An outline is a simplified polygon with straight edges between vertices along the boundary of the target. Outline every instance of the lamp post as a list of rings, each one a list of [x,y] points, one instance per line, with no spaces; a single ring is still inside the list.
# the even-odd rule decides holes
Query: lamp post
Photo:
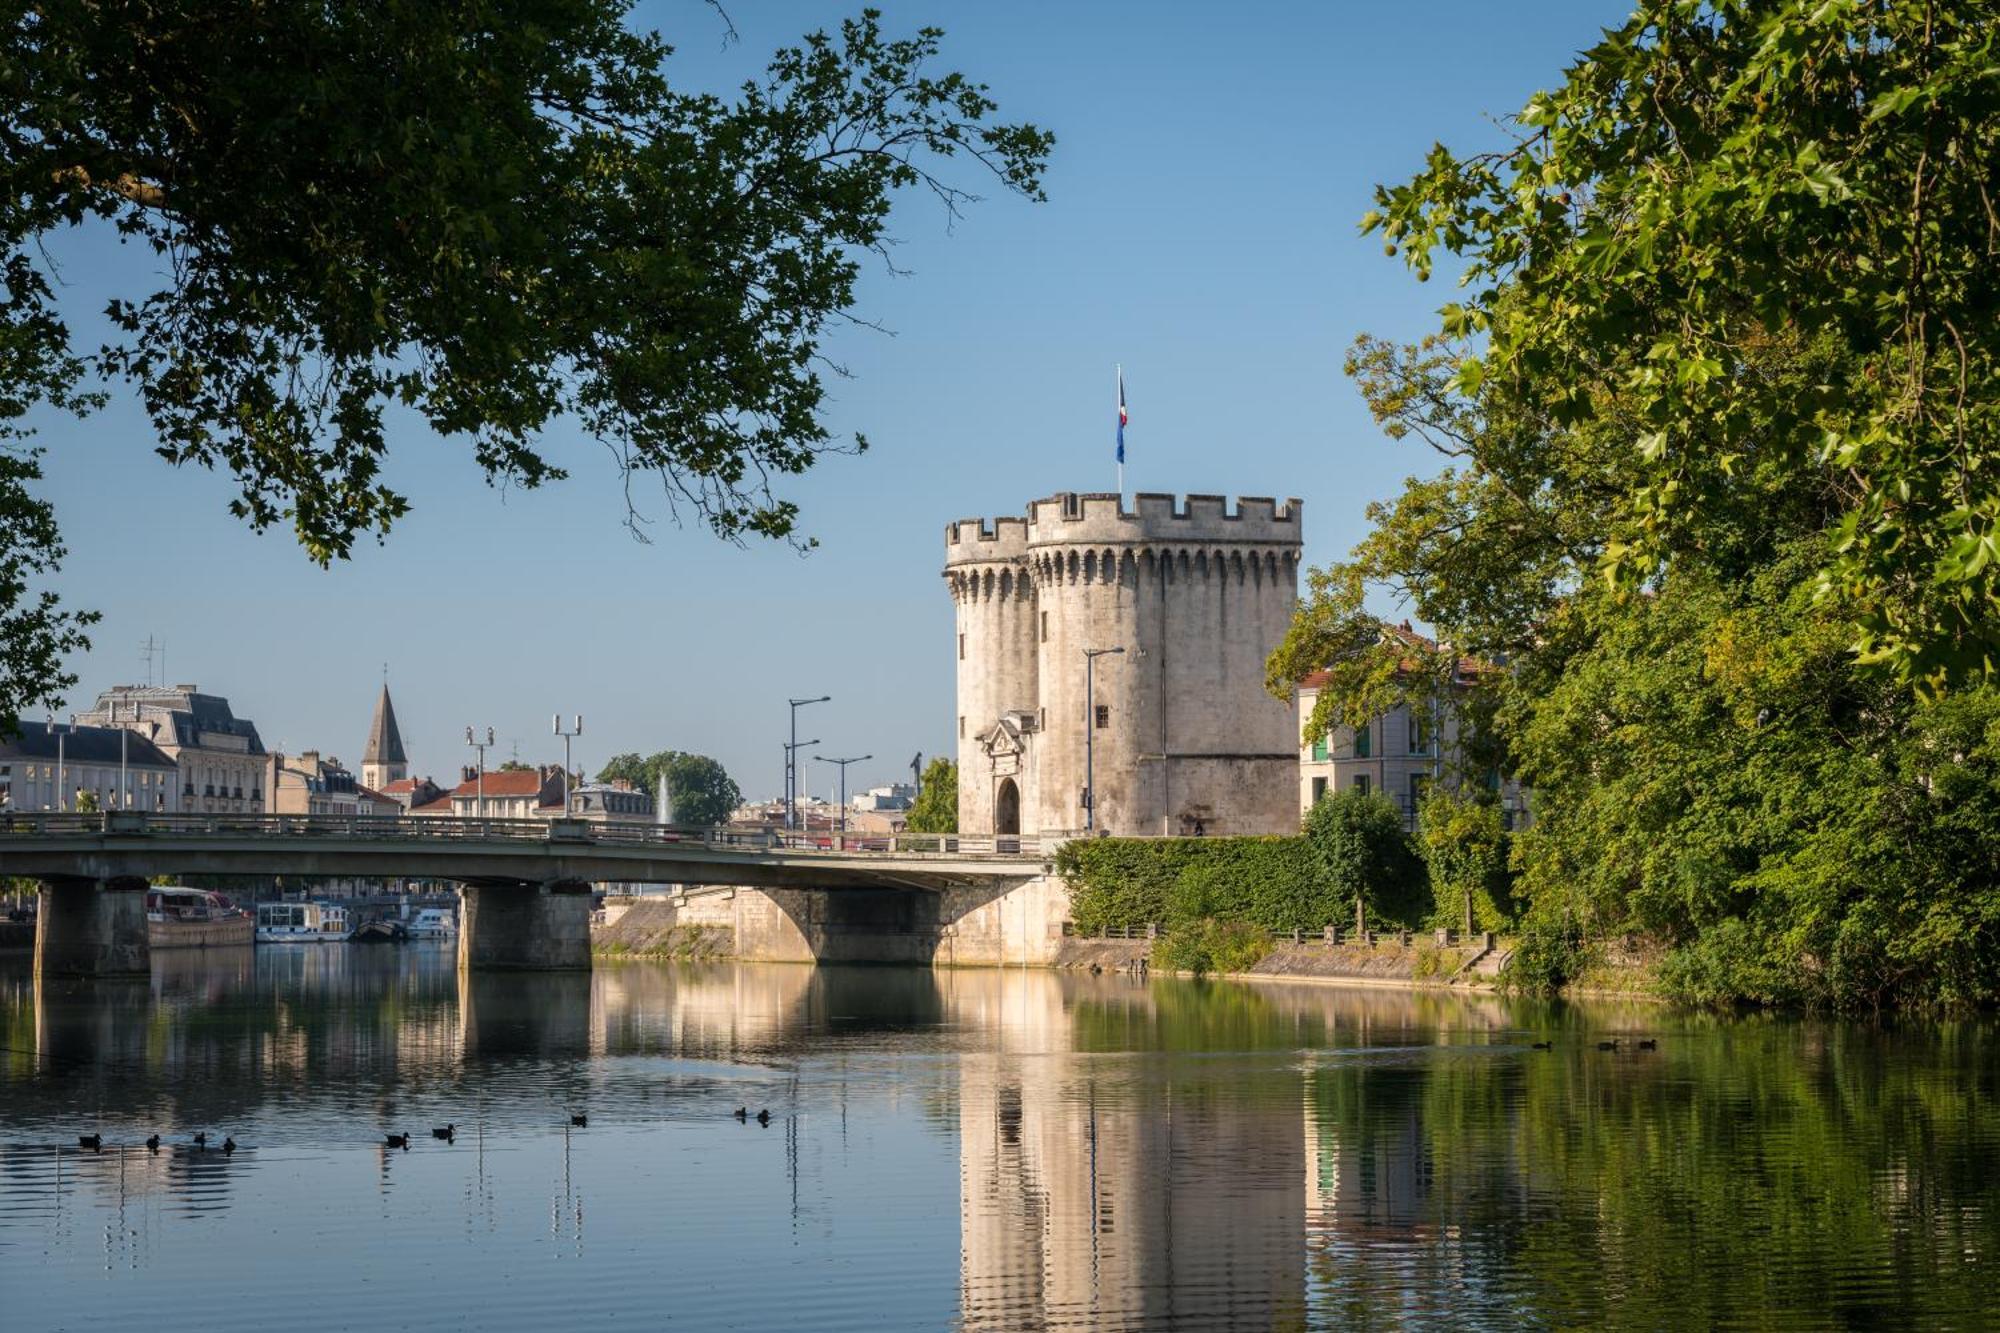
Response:
[[[1094,732],[1096,723],[1094,699],[1094,664],[1097,657],[1107,655],[1121,655],[1126,651],[1122,645],[1108,648],[1087,648],[1083,650],[1086,660],[1086,776],[1084,799],[1086,832],[1094,832]]]
[[[796,797],[796,750],[813,747],[820,743],[817,739],[801,742],[793,741],[785,745],[786,758],[787,798],[786,828],[789,830],[797,826]]]
[[[785,775],[786,821],[787,828],[795,828],[797,823],[797,785],[796,750],[803,748],[797,740],[796,714],[799,707],[830,701],[831,696],[821,696],[813,698],[793,698],[788,700],[790,711],[790,739],[786,748],[786,771]],[[819,742],[814,741],[805,743],[809,746]]]
[[[48,719],[48,729],[57,736],[58,748],[58,759],[55,790],[57,810],[66,812],[68,807],[66,792],[66,776],[65,733],[60,730],[52,713]]]
[[[819,761],[837,765],[840,771],[839,803],[840,807],[839,831],[844,835],[846,823],[847,798],[846,777],[847,766],[853,763],[873,759],[871,754],[856,757],[836,758],[821,756],[814,757]]]
[[[554,734],[563,738],[565,743],[565,763],[563,773],[563,798],[564,818],[569,818],[572,812],[572,800],[570,783],[571,765],[571,741],[582,734],[582,715],[574,715],[573,726],[570,730],[565,731],[559,714],[555,714],[553,724]]]
[[[486,728],[484,738],[480,738],[475,728],[469,725],[465,732],[467,744],[476,750],[478,759],[475,774],[476,817],[483,820],[485,816],[483,797],[484,754],[487,748],[495,744],[495,730],[490,726]]]

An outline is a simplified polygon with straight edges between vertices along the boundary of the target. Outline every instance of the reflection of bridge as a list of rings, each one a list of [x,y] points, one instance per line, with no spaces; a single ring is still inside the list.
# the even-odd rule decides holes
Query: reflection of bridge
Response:
[[[1043,874],[1042,854],[1032,839],[937,836],[811,840],[719,830],[606,825],[570,820],[464,820],[275,815],[159,815],[113,811],[105,814],[26,814],[0,818],[0,873],[43,882],[36,948],[37,966],[46,971],[92,975],[145,970],[148,963],[142,889],[154,875],[222,875],[444,879],[464,886],[459,959],[467,966],[558,968],[589,965],[589,884],[599,881],[720,885],[778,889],[939,891],[970,885],[1004,886]]]

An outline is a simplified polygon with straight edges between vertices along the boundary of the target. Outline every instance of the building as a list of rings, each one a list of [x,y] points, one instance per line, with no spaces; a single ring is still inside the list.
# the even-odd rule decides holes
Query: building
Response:
[[[178,765],[180,786],[178,811],[185,813],[261,813],[266,810],[266,754],[254,723],[234,716],[226,699],[202,693],[192,684],[171,686],[116,686],[100,695],[91,710],[77,718],[80,725],[129,729],[153,743]]]
[[[1302,503],[1245,497],[1231,513],[1223,496],[1138,494],[1130,511],[1117,495],[1064,493],[1031,503],[1026,516],[948,524],[945,575],[957,612],[959,828],[964,833],[1074,834],[1085,828],[1085,785],[1094,785],[1096,829],[1120,835],[1283,833],[1297,830],[1296,707],[1264,692],[1265,660],[1290,626],[1301,547]],[[1124,650],[1088,660],[1085,651]]]
[[[1497,668],[1470,658],[1454,659],[1451,688],[1426,704],[1400,704],[1358,726],[1340,726],[1323,735],[1310,735],[1305,729],[1329,673],[1315,672],[1300,683],[1299,696],[1298,802],[1301,818],[1325,793],[1350,790],[1375,791],[1394,801],[1412,830],[1423,795],[1435,783],[1454,788],[1467,781],[1479,782],[1498,792],[1508,825],[1526,818],[1525,795],[1518,781],[1494,771],[1468,772],[1463,745],[1469,731],[1461,704],[1480,676]],[[1414,652],[1406,670],[1416,670],[1415,655],[1436,653],[1439,645],[1404,624],[1382,626],[1385,640],[1406,642]]]
[[[408,763],[390,695],[385,681],[378,698],[370,731],[364,751],[360,779],[362,784],[378,792],[390,792],[395,784],[409,779]]]
[[[269,754],[266,781],[273,813],[290,814],[394,817],[403,812],[398,801],[363,784],[335,758],[324,757],[317,751],[307,751],[295,756]]]
[[[855,812],[889,812],[908,811],[914,803],[919,791],[915,785],[898,783],[874,788],[851,798],[850,805]]]
[[[181,787],[178,764],[149,740],[124,728],[64,725],[22,720],[18,737],[0,740],[0,811],[59,811],[131,809],[156,813],[177,811]]]
[[[557,820],[565,815],[565,784],[561,765],[546,765],[536,769],[504,769],[481,774],[469,767],[463,770],[460,785],[427,801],[414,803],[408,812],[415,817]],[[570,817],[592,822],[650,824],[654,820],[653,798],[626,782],[589,783],[573,777],[567,790]]]
[[[654,821],[655,809],[653,798],[625,779],[611,782],[592,782],[577,784],[570,792],[570,817],[596,823],[650,824]]]
[[[396,803],[400,813],[408,813],[417,807],[430,804],[444,797],[447,793],[430,778],[410,778],[406,777],[389,783],[385,786],[373,789]]]

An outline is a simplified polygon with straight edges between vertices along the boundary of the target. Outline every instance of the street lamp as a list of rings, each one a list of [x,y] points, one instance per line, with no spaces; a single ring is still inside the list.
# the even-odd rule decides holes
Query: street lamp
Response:
[[[1085,825],[1086,832],[1094,831],[1094,734],[1096,722],[1094,699],[1094,663],[1098,657],[1106,655],[1121,655],[1126,651],[1122,645],[1108,648],[1083,648],[1086,661],[1086,779],[1084,793]]]
[[[480,739],[475,728],[469,725],[465,731],[467,744],[477,751],[478,761],[475,777],[476,807],[476,817],[483,820],[485,816],[483,793],[484,757],[486,749],[496,743],[494,729],[490,726],[486,728],[484,738]]]
[[[820,696],[815,698],[794,698],[788,700],[790,708],[790,740],[786,748],[785,796],[787,805],[786,823],[789,829],[797,826],[797,785],[796,750],[803,748],[797,740],[796,712],[799,707],[830,701],[831,696]],[[814,741],[805,745],[818,744]]]
[[[796,826],[797,821],[795,793],[796,783],[796,750],[813,747],[820,743],[817,739],[801,742],[794,741],[785,744],[786,763],[787,801],[786,826],[788,830]]]
[[[838,765],[840,770],[840,814],[839,831],[844,835],[846,824],[847,797],[846,776],[847,766],[853,763],[870,760],[874,757],[870,755],[845,758],[833,758],[822,756],[815,757],[818,761]]]
[[[563,773],[563,798],[564,818],[569,818],[572,812],[571,807],[570,773],[571,753],[570,744],[573,738],[578,737],[582,734],[582,715],[574,715],[573,728],[565,732],[562,724],[560,714],[554,714],[553,733],[565,740],[565,763]]]

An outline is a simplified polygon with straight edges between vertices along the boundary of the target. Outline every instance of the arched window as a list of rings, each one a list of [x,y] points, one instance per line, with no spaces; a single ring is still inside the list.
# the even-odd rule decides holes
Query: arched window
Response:
[[[1018,835],[1020,831],[1020,797],[1017,785],[1011,777],[1002,780],[996,794],[995,805],[994,831],[996,835]]]

